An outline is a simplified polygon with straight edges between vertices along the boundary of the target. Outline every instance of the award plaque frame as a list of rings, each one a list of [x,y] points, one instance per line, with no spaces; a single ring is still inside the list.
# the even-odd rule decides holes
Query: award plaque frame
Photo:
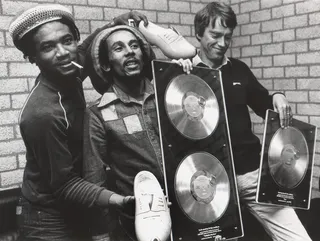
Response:
[[[152,61],[159,129],[159,133],[165,177],[166,192],[171,203],[170,210],[172,221],[172,241],[191,241],[213,239],[218,235],[226,239],[238,238],[243,236],[243,228],[231,146],[222,81],[220,72],[208,68],[194,67],[190,74],[184,73],[181,67],[175,63],[164,61]]]
[[[259,203],[282,206],[288,206],[299,209],[310,209],[312,182],[315,149],[317,130],[316,126],[304,122],[293,118],[289,127],[285,128],[280,128],[279,114],[271,110],[267,110],[265,121],[265,125],[261,155],[256,201]]]

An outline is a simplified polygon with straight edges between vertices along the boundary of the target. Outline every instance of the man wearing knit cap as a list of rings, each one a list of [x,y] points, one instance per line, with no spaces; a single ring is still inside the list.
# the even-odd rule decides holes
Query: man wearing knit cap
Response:
[[[109,192],[105,189],[81,179],[82,157],[83,114],[86,106],[81,83],[86,76],[86,70],[85,53],[92,40],[100,30],[92,34],[79,47],[77,44],[80,38],[78,29],[75,24],[73,16],[67,8],[57,4],[47,4],[37,6],[27,10],[17,16],[10,25],[9,30],[15,46],[21,50],[30,63],[34,63],[39,67],[40,73],[36,79],[35,84],[22,109],[19,120],[21,134],[26,147],[26,157],[27,161],[23,178],[22,193],[17,211],[20,227],[20,240],[62,240],[66,241],[81,240],[86,240],[83,235],[88,229],[81,224],[83,220],[83,214],[79,207],[91,208],[95,207],[106,208],[109,204],[109,199],[105,198]],[[138,25],[139,20],[147,21],[146,17],[136,12],[131,12],[115,18],[113,23],[106,25],[103,29],[116,24],[126,23],[129,18],[133,18]],[[123,201],[119,206],[126,205]],[[78,68],[84,66],[83,70]]]
[[[121,203],[134,195],[134,179],[141,170],[152,172],[164,189],[164,173],[162,161],[155,101],[155,94],[152,82],[152,73],[151,62],[155,57],[150,45],[139,31],[132,27],[126,26],[117,26],[103,31],[96,36],[91,45],[88,59],[89,65],[89,75],[93,85],[102,97],[87,110],[84,123],[84,166],[83,171],[85,179],[96,184],[108,182],[110,210],[114,210],[115,203]],[[136,240],[134,212],[134,205],[120,210],[115,215],[115,228],[111,232],[111,240],[118,241]],[[166,231],[171,224],[162,218],[155,229],[160,235],[168,237],[170,232]],[[143,232],[153,232],[136,226],[136,230],[141,231],[140,235],[144,236]],[[150,200],[149,206],[154,208],[157,204]],[[135,194],[136,209],[140,199]],[[182,66],[185,72],[189,71],[186,66]],[[159,237],[150,240],[165,240]],[[106,172],[106,166],[110,167],[110,171]],[[93,220],[97,219],[96,215]]]

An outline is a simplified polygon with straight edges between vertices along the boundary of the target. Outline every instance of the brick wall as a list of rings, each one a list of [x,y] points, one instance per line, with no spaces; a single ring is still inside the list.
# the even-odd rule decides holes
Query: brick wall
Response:
[[[230,52],[233,57],[239,58],[249,65],[259,80],[265,87],[271,91],[283,91],[289,100],[294,113],[294,117],[301,120],[315,125],[320,126],[320,43],[320,0],[262,0],[258,1],[234,0],[229,1],[238,17],[238,21],[239,25],[234,33],[234,38]],[[320,197],[320,193],[316,189],[319,185],[320,166],[319,143],[317,143],[313,183],[313,197]],[[252,119],[254,123],[254,131],[261,139],[263,134],[263,121],[252,113]],[[320,135],[318,131],[318,140]]]
[[[320,125],[320,65],[320,13],[320,0],[254,0],[250,1],[242,0],[225,0],[221,2],[231,4],[238,17],[239,24],[234,33],[234,40],[228,55],[239,58],[249,65],[261,83],[271,91],[284,91],[291,102],[295,117],[316,125]],[[26,160],[24,155],[25,149],[20,135],[17,121],[19,113],[28,94],[33,85],[34,78],[38,73],[37,67],[26,62],[19,51],[14,48],[7,30],[9,23],[16,13],[26,8],[43,3],[59,3],[69,7],[75,17],[83,39],[95,29],[114,17],[131,9],[135,9],[145,14],[150,20],[163,26],[175,26],[192,44],[199,46],[194,36],[193,21],[195,12],[207,4],[211,0],[181,0],[177,1],[169,0],[48,0],[16,1],[0,0],[0,122],[0,188],[10,188],[20,185]],[[84,84],[86,98],[89,103],[99,96],[92,88],[90,83],[87,79]],[[318,178],[320,174],[319,144],[315,160],[314,179],[314,187],[318,186]],[[263,130],[263,123],[259,117],[252,115],[255,131],[261,138]],[[314,189],[313,196],[320,196],[319,192]],[[159,57],[163,57],[159,50],[155,50]]]

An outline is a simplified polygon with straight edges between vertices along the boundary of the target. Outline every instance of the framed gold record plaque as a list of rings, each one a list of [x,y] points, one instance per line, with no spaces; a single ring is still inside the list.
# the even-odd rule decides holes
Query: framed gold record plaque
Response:
[[[280,128],[279,114],[269,109],[266,114],[264,135],[261,155],[260,170],[258,182],[258,186],[256,202],[274,205],[289,206],[302,209],[309,209],[312,184],[312,177],[317,127],[293,118],[292,124],[286,128]]]
[[[180,66],[171,62],[159,61],[153,61],[153,69],[161,148],[165,173],[166,192],[171,203],[170,209],[172,221],[172,237],[174,241],[181,241],[212,240],[218,235],[226,239],[231,239],[243,236],[243,231],[231,146],[222,84],[219,72],[208,68],[194,67],[190,74],[185,74]]]

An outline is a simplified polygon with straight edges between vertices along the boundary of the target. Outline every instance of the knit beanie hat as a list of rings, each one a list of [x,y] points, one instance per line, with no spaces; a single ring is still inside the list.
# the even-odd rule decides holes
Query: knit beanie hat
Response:
[[[74,30],[76,40],[79,41],[80,37],[79,31],[75,24],[74,18],[72,14],[69,9],[59,4],[41,4],[26,10],[19,14],[14,18],[10,24],[9,28],[9,32],[13,40],[14,45],[20,50],[24,52],[23,46],[22,41],[23,43],[23,37],[31,31],[40,26],[46,23],[57,20],[64,20],[72,30]]]

